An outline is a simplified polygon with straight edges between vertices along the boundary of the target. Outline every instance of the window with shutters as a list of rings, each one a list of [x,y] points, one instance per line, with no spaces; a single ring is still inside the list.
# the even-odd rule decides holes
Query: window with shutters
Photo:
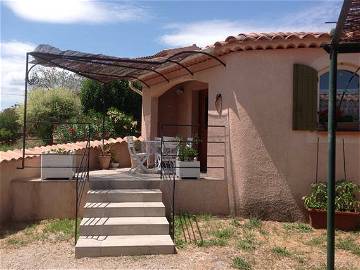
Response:
[[[356,130],[360,130],[360,122],[359,118],[360,114],[359,99],[359,75],[351,71],[345,70],[338,70],[337,79],[337,104],[336,108],[337,124],[337,130],[351,131]],[[318,119],[318,125],[319,129],[327,129],[328,113],[328,104],[329,82],[329,71],[319,76]]]

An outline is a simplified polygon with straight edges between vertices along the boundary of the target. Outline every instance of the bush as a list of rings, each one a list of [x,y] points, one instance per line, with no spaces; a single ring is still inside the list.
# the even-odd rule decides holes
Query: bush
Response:
[[[140,95],[136,93],[129,89],[128,82],[124,80],[114,81],[104,86],[96,81],[90,80],[83,80],[80,95],[81,103],[83,107],[83,112],[87,113],[93,110],[100,113],[108,112],[110,108],[115,108],[127,115],[132,115],[139,125],[141,121],[141,105],[142,99]]]
[[[87,140],[88,136],[89,126],[90,128],[90,136],[91,140],[98,140],[102,138],[103,126],[103,114],[93,111],[89,111],[87,115],[84,115],[79,118],[70,120],[74,122],[85,123],[89,124],[71,124],[59,125],[55,127],[54,134],[54,141],[58,143],[81,141]],[[132,117],[125,114],[117,110],[118,109],[111,108],[105,117],[104,129],[105,131],[104,138],[115,137],[121,137],[134,135],[138,135],[138,132],[136,128],[137,124]]]
[[[81,109],[80,101],[79,97],[70,90],[66,89],[57,88],[48,90],[44,89],[35,89],[30,91],[28,96],[27,119],[28,124],[27,125],[28,135],[34,135],[45,141],[52,143],[53,141],[53,122],[64,122],[79,116]],[[20,117],[20,122],[23,122],[23,104],[18,108],[18,113]]]
[[[360,191],[360,186],[350,181],[343,180],[336,182],[335,190],[335,211],[348,211],[352,212],[360,210],[360,201],[356,199]],[[317,183],[312,185],[311,193],[303,198],[305,207],[309,209],[320,209],[327,210],[327,183]]]
[[[21,126],[18,122],[19,118],[16,112],[16,108],[15,107],[11,107],[6,109],[5,109],[1,112],[0,113],[0,143],[12,143],[16,142],[17,139],[21,137],[21,129],[20,131]]]

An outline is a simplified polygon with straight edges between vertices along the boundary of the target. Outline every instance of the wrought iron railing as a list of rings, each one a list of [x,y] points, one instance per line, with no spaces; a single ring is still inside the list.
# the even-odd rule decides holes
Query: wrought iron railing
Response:
[[[67,125],[76,124],[84,127],[82,139],[86,141],[85,147],[82,153],[68,153],[70,155],[74,156],[75,161],[72,165],[66,166],[44,166],[43,164],[34,166],[26,164],[26,157],[31,156],[40,156],[52,154],[57,156],[57,153],[46,153],[26,152],[26,142],[29,140],[41,140],[36,138],[28,138],[27,133],[25,128],[22,135],[23,137],[23,145],[22,154],[23,154],[21,166],[17,169],[35,168],[44,169],[44,168],[51,169],[57,169],[61,168],[66,169],[72,169],[74,173],[73,178],[75,181],[75,227],[74,231],[75,245],[77,241],[78,224],[79,210],[81,206],[82,198],[84,192],[89,179],[90,159],[91,126],[89,123],[54,122],[50,121],[46,121],[30,122],[28,123],[35,123],[39,125],[44,124],[51,124],[53,127],[63,125]],[[57,144],[54,144],[53,138],[51,138],[51,146],[54,146],[54,151],[58,150]],[[67,148],[63,150],[67,152]]]
[[[189,128],[195,128],[199,129],[200,125],[187,125],[167,124],[161,126],[161,169],[160,173],[161,179],[166,181],[162,181],[162,188],[164,197],[164,201],[167,207],[166,211],[166,215],[169,221],[170,227],[170,235],[175,242],[176,232],[175,234],[176,226],[176,222],[179,223],[179,226],[183,232],[184,241],[193,241],[197,242],[198,240],[203,241],[196,217],[196,216],[188,214],[187,212],[181,211],[177,217],[177,221],[175,220],[177,212],[175,200],[176,188],[176,171],[178,168],[176,164],[179,155],[178,151],[175,152],[167,151],[165,145],[170,143],[185,144],[189,145],[195,142],[185,139],[164,139],[163,135],[167,133],[164,131],[164,127]],[[207,128],[224,128],[223,140],[219,141],[206,141],[206,144],[224,144],[224,154],[208,155],[206,157],[212,157],[223,158],[224,166],[206,166],[206,169],[210,168],[213,169],[225,169],[225,165],[226,149],[225,145],[226,141],[226,126],[222,125],[208,125]],[[197,134],[191,132],[192,136],[196,137]],[[197,167],[185,167],[188,168],[199,168]],[[196,225],[193,226],[193,221]],[[194,232],[194,227],[197,232]]]
[[[175,183],[176,177],[176,164],[172,161],[176,156],[174,158],[174,154],[164,151],[164,144],[168,143],[172,143],[175,141],[165,141],[162,137],[161,140],[161,180],[165,180],[162,185],[164,192],[163,191],[165,203],[168,207],[166,210],[166,215],[169,221],[170,227],[170,234],[173,240],[175,239],[175,197],[176,181]]]
[[[82,156],[79,165],[76,170],[75,174],[76,186],[76,193],[75,214],[75,226],[74,239],[75,245],[77,241],[78,229],[78,222],[79,210],[81,206],[83,193],[86,188],[86,183],[90,182],[89,181],[90,158],[90,130],[89,128],[88,139],[88,140]]]

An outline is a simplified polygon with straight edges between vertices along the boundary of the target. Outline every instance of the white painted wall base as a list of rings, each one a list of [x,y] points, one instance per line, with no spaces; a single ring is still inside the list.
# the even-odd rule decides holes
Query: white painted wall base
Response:
[[[74,155],[70,154],[56,154],[50,153],[52,154],[41,154],[41,180],[48,179],[72,179],[74,175]],[[55,168],[59,166],[61,168]]]
[[[177,160],[176,163],[176,175],[177,177],[182,179],[187,178],[192,178],[199,179],[200,177],[200,161],[181,161]]]

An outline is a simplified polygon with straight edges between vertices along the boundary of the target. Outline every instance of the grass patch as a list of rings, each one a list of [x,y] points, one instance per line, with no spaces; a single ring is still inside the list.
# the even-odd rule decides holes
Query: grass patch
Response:
[[[60,234],[65,236],[66,237],[70,237],[72,236],[74,232],[75,220],[71,219],[53,219],[55,220],[51,220],[45,225],[44,232],[47,233]]]
[[[284,257],[290,257],[291,255],[290,251],[288,251],[286,247],[273,247],[275,248],[271,248],[273,249],[271,250],[273,254]]]
[[[224,239],[220,239],[214,238],[216,239],[209,239],[197,242],[197,246],[202,247],[219,246],[226,246],[228,243],[228,241]]]
[[[283,226],[284,229],[288,231],[292,231],[304,233],[308,233],[313,231],[313,228],[307,224],[301,223],[285,223]]]
[[[326,245],[326,237],[324,236],[318,236],[320,237],[315,237],[309,240],[304,243],[306,245],[317,247],[318,247],[322,246],[321,247]]]
[[[14,224],[13,227],[22,226],[18,229],[11,231],[7,231],[5,243],[10,246],[23,246],[34,242],[48,240],[58,241],[67,240],[74,236],[74,231],[75,219],[55,219],[51,220],[45,220],[38,223],[34,223],[26,226],[19,224]],[[80,225],[80,219],[78,223]]]
[[[216,231],[215,231],[212,233],[215,237],[219,239],[223,239],[227,240],[231,238],[231,237],[234,233],[234,230],[230,228],[223,228],[225,229],[220,229]]]
[[[260,219],[256,218],[251,218],[243,224],[243,227],[247,229],[253,230],[254,229],[260,229],[262,226],[262,221]]]
[[[203,213],[201,214],[196,215],[197,220],[202,221],[209,221],[215,218],[212,215],[208,213]]]
[[[336,243],[336,248],[344,250],[349,251],[354,254],[358,256],[360,256],[360,245],[355,242],[353,238],[347,237],[348,238],[343,238],[339,239]]]
[[[243,258],[238,256],[234,258],[233,257],[233,262],[232,266],[235,268],[243,270],[251,270],[252,268],[249,262],[248,262]]]
[[[257,242],[256,244],[256,242],[254,234],[250,233],[245,233],[243,238],[239,239],[237,243],[237,248],[241,249],[239,250],[248,251],[255,250]]]

